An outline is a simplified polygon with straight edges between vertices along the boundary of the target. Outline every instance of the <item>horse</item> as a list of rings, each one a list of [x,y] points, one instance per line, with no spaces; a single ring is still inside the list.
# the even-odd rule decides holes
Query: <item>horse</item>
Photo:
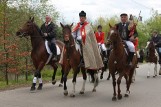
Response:
[[[155,46],[153,41],[149,41],[148,43],[147,41],[147,46],[146,47],[148,50],[147,49],[148,53],[148,54],[146,58],[148,58],[146,60],[151,66],[151,63],[154,63],[155,67],[154,65],[154,73],[153,77],[155,78],[157,75],[157,69],[158,57],[156,49],[155,51]],[[151,77],[150,76],[150,68],[152,67],[148,66],[149,69],[148,70],[147,78]]]
[[[111,46],[109,42],[108,43],[108,38],[109,36],[107,36],[107,42],[106,40],[105,45],[107,48],[106,53],[107,51],[107,56],[104,56],[108,58],[106,59],[109,59],[110,52],[111,50]],[[100,75],[100,79],[103,79],[103,75],[104,73],[108,68],[108,60],[103,62],[104,64],[104,68],[103,66],[102,71]],[[111,77],[109,72],[107,79],[108,80],[110,80],[110,76]],[[101,54],[103,60],[104,55],[103,57],[103,54]],[[107,34],[109,35],[109,33]],[[101,51],[101,53],[102,53],[102,52]]]
[[[79,64],[81,60],[81,55],[80,51],[77,50],[76,47],[75,41],[73,37],[72,36],[71,28],[73,25],[74,24],[68,25],[63,25],[61,22],[60,24],[62,28],[64,43],[65,43],[64,50],[62,54],[62,59],[64,75],[63,77],[64,79],[63,78],[64,86],[64,95],[67,96],[68,94],[67,85],[66,85],[68,73],[69,73],[70,69],[73,69],[73,81],[72,79],[73,86],[73,90],[71,94],[70,93],[70,97],[75,97],[75,91],[76,79],[77,75],[80,71],[81,70],[83,77],[83,84],[81,89],[80,94],[84,94],[85,89],[85,85],[87,77],[86,72],[91,72],[90,74],[94,75],[95,79],[94,86],[92,91],[94,92],[96,91],[96,87],[98,84],[98,78],[97,71],[95,70],[89,70],[85,71],[87,70],[83,67],[80,67]]]
[[[113,89],[114,93],[113,94],[112,101],[116,101],[118,97],[119,100],[123,98],[122,97],[120,86],[122,77],[124,77],[126,81],[126,90],[125,97],[128,97],[130,93],[130,86],[132,82],[132,79],[134,71],[136,67],[136,56],[134,56],[132,61],[132,65],[128,65],[128,57],[127,53],[124,48],[124,46],[122,42],[122,40],[120,36],[117,28],[116,27],[112,27],[109,23],[110,29],[109,33],[110,31],[109,41],[112,45],[112,49],[110,53],[108,64],[109,68],[109,71],[112,76],[113,85]],[[117,71],[119,75],[117,79],[118,93],[119,94],[116,94],[116,79],[115,75]],[[115,96],[117,95],[117,97]]]
[[[16,35],[20,37],[25,37],[30,36],[31,40],[32,47],[31,56],[33,63],[34,66],[36,70],[34,73],[34,76],[32,85],[30,91],[33,92],[36,90],[36,83],[38,79],[39,81],[39,85],[37,89],[40,90],[42,90],[43,84],[42,82],[41,71],[46,64],[47,61],[49,57],[49,55],[46,49],[45,44],[45,39],[43,38],[44,36],[41,32],[40,28],[38,27],[34,21],[34,17],[32,18],[30,17],[28,21],[23,25],[23,27],[16,32]],[[57,61],[51,60],[48,62],[48,65],[52,66],[54,70],[52,78],[52,84],[54,85],[56,82],[55,78],[58,66],[57,63],[59,59],[58,57]],[[62,51],[64,44],[64,43],[58,40],[56,40],[56,44],[60,49]],[[60,86],[62,86],[63,82],[63,81],[62,77],[59,85]],[[61,70],[62,74],[63,77],[63,70]]]

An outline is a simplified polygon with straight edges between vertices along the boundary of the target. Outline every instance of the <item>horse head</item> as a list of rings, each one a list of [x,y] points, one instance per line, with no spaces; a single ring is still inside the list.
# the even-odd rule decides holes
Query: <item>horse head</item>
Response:
[[[73,25],[73,23],[70,25],[63,25],[61,22],[60,24],[62,28],[63,38],[65,43],[69,43],[73,37],[72,38],[72,33],[71,29]]]
[[[20,37],[24,37],[30,35],[31,35],[35,32],[33,31],[34,29],[34,17],[31,18],[31,16],[28,21],[24,24],[22,28],[19,29],[16,33],[16,35]]]
[[[110,29],[108,33],[109,38],[108,36],[108,38],[109,42],[114,43],[115,43],[119,40],[121,39],[119,35],[119,34],[118,30],[116,26],[111,26],[111,24],[109,24]]]
[[[149,51],[155,51],[155,46],[153,41],[150,41],[148,47]]]

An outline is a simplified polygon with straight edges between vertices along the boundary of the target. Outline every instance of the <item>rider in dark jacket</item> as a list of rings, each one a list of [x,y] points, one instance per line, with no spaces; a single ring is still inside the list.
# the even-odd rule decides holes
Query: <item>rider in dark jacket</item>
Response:
[[[41,29],[41,30],[44,35],[46,40],[49,41],[51,50],[54,56],[53,60],[57,60],[57,51],[55,42],[56,34],[56,25],[51,21],[51,17],[47,15],[46,18],[46,20],[44,24],[42,24]]]

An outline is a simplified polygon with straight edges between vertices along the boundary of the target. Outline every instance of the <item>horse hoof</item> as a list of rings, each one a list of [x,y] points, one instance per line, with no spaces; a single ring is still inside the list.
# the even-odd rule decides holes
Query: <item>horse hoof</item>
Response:
[[[67,96],[68,94],[68,92],[66,92],[65,91],[64,96]]]
[[[129,97],[128,93],[127,95],[126,93],[124,97]]]
[[[158,74],[161,75],[161,73]]]
[[[150,78],[150,76],[147,76],[147,78]]]
[[[32,86],[30,90],[31,94],[32,93],[36,92],[36,88]]]
[[[36,89],[38,90],[42,90],[42,87],[40,86]]]
[[[107,80],[110,80],[110,78],[107,78]]]
[[[93,89],[92,92],[96,92],[96,89]]]
[[[117,99],[118,98],[114,97],[113,96],[112,101],[117,101]]]
[[[63,87],[63,85],[61,84],[59,84],[59,87]]]
[[[40,83],[37,89],[38,90],[42,90],[43,85],[44,84]]]
[[[84,94],[84,91],[80,91],[79,95],[80,94]]]
[[[156,76],[153,76],[154,79]]]
[[[103,76],[101,74],[100,79],[103,79]]]
[[[122,94],[118,95],[118,100],[121,100],[122,99],[122,95],[120,95]]]
[[[71,95],[70,93],[70,97],[74,98],[75,96],[76,95],[72,93]]]
[[[52,81],[52,84],[55,85],[56,84],[56,80]]]

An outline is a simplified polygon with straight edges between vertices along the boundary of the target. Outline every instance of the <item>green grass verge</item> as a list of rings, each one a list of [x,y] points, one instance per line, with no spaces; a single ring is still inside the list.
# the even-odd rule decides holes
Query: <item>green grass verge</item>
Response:
[[[33,75],[29,75],[28,77],[28,81],[25,80],[25,76],[23,74],[21,77],[20,75],[18,81],[13,80],[9,80],[9,84],[7,85],[6,86],[6,81],[2,81],[1,79],[0,83],[0,91],[9,90],[21,87],[24,87],[31,86],[33,77]],[[43,83],[47,83],[51,82],[53,73],[53,69],[50,68],[46,68],[41,72],[42,74]],[[58,83],[61,77],[61,71],[59,67],[57,71],[56,78],[56,79]],[[72,72],[70,72],[68,76],[68,78],[71,78],[72,76]]]

